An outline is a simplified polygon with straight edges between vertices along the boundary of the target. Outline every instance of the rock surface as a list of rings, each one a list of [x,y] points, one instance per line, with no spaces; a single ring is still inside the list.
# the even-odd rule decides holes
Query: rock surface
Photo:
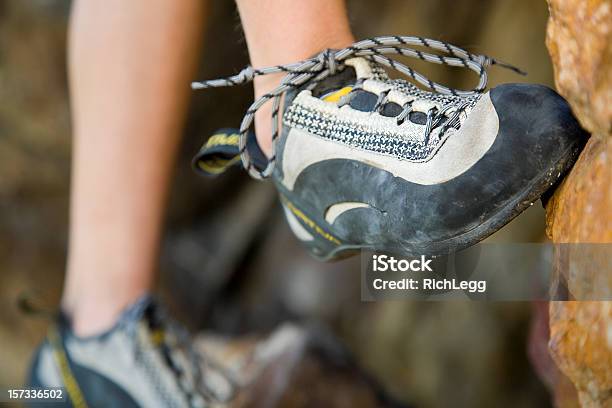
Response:
[[[612,341],[607,334],[612,330],[612,302],[607,302],[587,301],[589,302],[551,302],[550,313],[550,325],[551,335],[549,346],[554,359],[565,374],[570,378],[577,388],[581,405],[585,407],[612,407],[612,361],[611,357]]]
[[[567,98],[584,127],[593,133],[602,134],[609,134],[612,128],[612,76],[609,71],[612,63],[612,2],[608,0],[548,0],[550,15],[546,43],[553,61],[557,90]]]
[[[599,134],[593,134],[571,172],[559,188],[547,206],[547,233],[555,242],[574,243],[599,243],[612,242],[612,221],[609,215],[611,210],[612,190],[611,182],[612,176],[612,140],[609,135]]]
[[[569,102],[582,125],[591,132],[592,136],[575,167],[554,195],[547,208],[547,232],[556,243],[612,243],[612,97],[612,0],[548,0],[550,14],[546,43],[553,61],[557,89]],[[608,301],[576,301],[572,302],[550,302],[550,351],[559,368],[568,376],[577,388],[581,406],[612,406],[612,303]],[[556,250],[555,266],[557,278],[564,280],[570,295],[577,299],[609,299],[612,286],[609,261],[596,246],[585,247],[580,260],[568,256],[568,248]]]

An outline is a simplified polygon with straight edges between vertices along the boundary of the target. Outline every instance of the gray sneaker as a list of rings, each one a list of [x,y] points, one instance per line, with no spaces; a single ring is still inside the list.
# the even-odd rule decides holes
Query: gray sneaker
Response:
[[[168,317],[166,313],[149,297],[145,297],[126,309],[114,327],[100,335],[82,338],[73,334],[65,317],[61,316],[50,329],[47,337],[37,351],[31,369],[29,381],[31,387],[64,387],[67,394],[66,405],[77,407],[196,407],[219,406],[233,398],[236,393],[239,379],[196,349],[186,332]]]

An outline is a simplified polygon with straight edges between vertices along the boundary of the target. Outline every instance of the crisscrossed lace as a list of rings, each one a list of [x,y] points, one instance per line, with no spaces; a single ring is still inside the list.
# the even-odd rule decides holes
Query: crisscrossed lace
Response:
[[[176,406],[175,397],[167,388],[157,372],[159,368],[148,355],[148,350],[161,354],[165,362],[174,373],[178,386],[181,390],[188,405],[195,407],[204,407],[212,403],[226,403],[234,397],[240,384],[230,373],[208,356],[195,349],[189,334],[186,329],[170,317],[166,311],[158,303],[145,304],[135,309],[146,308],[142,313],[147,314],[139,325],[128,325],[129,330],[135,331],[132,335],[135,340],[137,361],[142,362],[150,377],[166,402],[167,406]],[[220,393],[206,378],[212,375],[220,376],[229,388]]]
[[[281,98],[286,92],[303,86],[308,83],[307,87],[312,89],[321,81],[344,68],[346,60],[356,57],[364,57],[377,66],[391,68],[410,78],[433,92],[457,96],[468,96],[482,93],[485,89],[487,82],[486,66],[499,65],[524,75],[520,69],[488,56],[473,54],[463,49],[445,42],[426,38],[409,36],[381,36],[360,41],[340,50],[326,49],[313,58],[293,63],[262,68],[255,68],[248,66],[239,73],[230,77],[191,83],[193,89],[232,86],[251,82],[255,77],[282,72],[286,73],[279,86],[257,99],[247,110],[240,126],[240,139],[239,146],[242,163],[252,177],[256,179],[264,179],[272,174],[276,157],[275,146],[279,134],[278,120]],[[435,82],[404,64],[386,55],[393,54],[411,57],[438,64],[468,68],[479,75],[478,85],[472,90],[457,90]],[[248,132],[253,123],[255,112],[271,99],[273,104],[271,119],[272,123],[272,155],[263,171],[255,167],[246,148]],[[426,137],[443,119],[439,112],[432,111],[428,113],[426,128]],[[455,125],[465,107],[459,106],[442,126],[449,127]],[[407,118],[411,110],[409,106],[405,106],[397,119],[399,123]],[[438,51],[446,55],[435,54],[412,48],[412,46],[424,47]]]

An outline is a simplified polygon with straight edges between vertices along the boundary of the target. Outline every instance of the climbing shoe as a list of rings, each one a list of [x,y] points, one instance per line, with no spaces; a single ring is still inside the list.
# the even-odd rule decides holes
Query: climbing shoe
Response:
[[[340,50],[326,50],[315,57],[301,62],[258,69],[248,67],[235,76],[191,84],[196,89],[247,83],[257,76],[281,72],[287,73],[278,87],[255,101],[247,111],[239,131],[217,134],[216,143],[206,143],[194,160],[195,169],[206,174],[220,172],[228,164],[240,162],[255,179],[271,178],[276,186],[289,224],[296,236],[320,259],[336,258],[361,249],[395,252],[406,256],[446,254],[475,244],[501,228],[554,186],[573,164],[587,138],[564,99],[554,91],[542,85],[505,84],[486,90],[487,67],[497,65],[522,73],[519,69],[487,56],[476,55],[448,43],[419,37],[390,36],[367,39]],[[439,64],[470,69],[478,75],[480,83],[472,90],[453,89],[433,81],[388,55],[401,55]],[[267,102],[272,103],[272,156],[266,158],[258,147],[251,129],[255,112]],[[386,71],[395,71],[410,79],[391,79]]]
[[[79,338],[71,331],[69,320],[62,314],[50,328],[48,335],[35,354],[29,376],[29,386],[39,388],[61,387],[64,393],[62,401],[57,401],[60,406],[79,407],[215,407],[242,406],[236,401],[253,400],[253,388],[256,381],[280,363],[286,353],[298,343],[300,332],[294,326],[283,326],[266,339],[238,342],[210,336],[191,336],[150,297],[146,296],[127,308],[112,329],[99,335]]]

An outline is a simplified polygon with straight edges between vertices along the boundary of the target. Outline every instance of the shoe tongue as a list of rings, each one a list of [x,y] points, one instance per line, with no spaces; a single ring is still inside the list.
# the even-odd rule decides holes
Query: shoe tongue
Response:
[[[362,80],[371,79],[384,81],[389,79],[388,75],[384,69],[374,62],[363,57],[355,57],[346,60],[345,64],[354,68],[356,76],[357,81]]]
[[[336,73],[319,82],[316,87],[312,89],[313,96],[323,99],[329,102],[336,102],[360,83],[368,79],[372,79],[381,81],[385,81],[389,79],[385,71],[379,66],[365,58],[361,57],[346,59],[345,64],[347,68]]]

